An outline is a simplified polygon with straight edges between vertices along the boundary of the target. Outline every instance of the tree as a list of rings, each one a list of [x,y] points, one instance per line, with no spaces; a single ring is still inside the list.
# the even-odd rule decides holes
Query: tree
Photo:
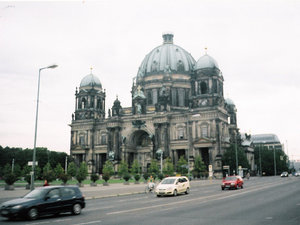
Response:
[[[48,163],[44,166],[43,171],[43,179],[49,181],[47,182],[52,182],[55,178],[55,174],[50,164],[51,163]]]
[[[233,174],[233,170],[236,170],[236,151],[237,149],[238,161],[238,166],[240,166],[243,168],[250,168],[250,166],[245,153],[242,147],[238,146],[235,146],[235,144],[231,144],[229,148],[225,151],[223,155],[222,160],[223,165],[229,165],[230,169],[230,173]],[[237,171],[234,172],[237,174]]]
[[[128,164],[123,160],[122,160],[118,168],[118,174],[121,178],[122,177],[126,174],[128,174]]]
[[[104,165],[103,168],[103,175],[104,173],[110,175],[108,176],[112,176],[114,173],[114,168],[112,162],[109,160],[107,160]]]
[[[156,159],[152,159],[150,165],[149,169],[149,173],[154,177],[155,176],[156,178],[156,176],[159,172],[159,168],[158,163]]]
[[[86,178],[88,174],[88,170],[87,166],[85,162],[82,162],[80,165],[79,169],[77,173],[76,178],[81,185],[81,183],[85,178],[86,180]]]
[[[64,174],[64,170],[61,165],[62,164],[58,163],[55,168],[54,170],[55,176],[55,177],[60,179],[62,174]]]
[[[266,176],[274,175],[274,150],[269,148],[265,146],[256,146],[254,149],[254,153],[255,161],[257,165],[258,171],[262,171]],[[282,150],[276,149],[275,152],[276,169],[276,173],[279,174],[283,172],[284,171],[288,171],[288,157]],[[260,170],[260,163],[262,168]]]
[[[77,173],[77,168],[74,162],[70,162],[72,163],[69,163],[67,173],[69,175],[72,177],[75,177]]]
[[[171,159],[168,157],[165,161],[163,169],[163,174],[167,176],[172,176],[174,173],[174,167]]]
[[[27,176],[25,175],[31,174],[29,173],[33,170],[32,169],[30,166],[26,165],[23,167],[22,174],[23,176]]]
[[[182,175],[186,175],[188,172],[188,168],[187,170],[188,165],[187,161],[184,156],[181,156],[177,163],[177,172],[181,174]]]
[[[198,177],[199,178],[201,176],[205,175],[205,172],[207,172],[205,163],[203,161],[201,155],[199,155],[195,157],[194,168],[192,172],[194,177]]]
[[[102,177],[105,181],[106,183],[114,173],[114,170],[112,162],[109,160],[107,160],[104,165],[103,168],[103,175]]]
[[[137,159],[136,158],[133,162],[131,170],[131,172],[133,175],[140,174],[140,165]]]

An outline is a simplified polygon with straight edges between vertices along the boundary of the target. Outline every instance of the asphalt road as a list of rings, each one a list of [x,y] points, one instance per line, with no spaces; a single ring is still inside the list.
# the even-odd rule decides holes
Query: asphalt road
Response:
[[[290,177],[286,178],[274,177],[265,177],[263,178],[253,178],[245,181],[244,189],[222,191],[219,184],[212,183],[212,185],[192,187],[189,195],[183,195],[157,198],[154,194],[139,194],[91,200],[87,200],[87,206],[79,216],[72,216],[68,214],[61,215],[57,217],[47,217],[39,219],[35,221],[27,221],[21,220],[9,221],[4,218],[0,218],[0,224],[29,224],[33,225],[52,224],[68,225],[66,224],[79,225],[91,224],[110,225],[126,224],[135,225],[148,225],[158,224],[162,225],[166,224],[187,225],[191,224],[200,225],[220,225],[224,224],[237,225],[266,225],[270,224],[275,225],[300,225],[300,177]]]

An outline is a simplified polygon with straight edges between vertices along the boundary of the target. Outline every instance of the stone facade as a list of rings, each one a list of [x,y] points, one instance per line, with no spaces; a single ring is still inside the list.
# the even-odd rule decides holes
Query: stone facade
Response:
[[[105,160],[113,160],[116,169],[121,160],[125,160],[130,166],[135,158],[142,166],[142,171],[145,172],[149,166],[152,158],[156,158],[156,152],[161,149],[165,158],[170,157],[176,167],[178,159],[183,156],[188,160],[189,168],[193,168],[195,157],[200,154],[207,167],[211,164],[215,177],[222,177],[222,155],[229,144],[230,136],[238,130],[236,120],[236,110],[233,103],[224,99],[223,92],[223,76],[215,60],[206,54],[196,62],[190,54],[180,47],[173,44],[173,34],[163,34],[164,40],[163,44],[152,50],[144,59],[139,69],[131,88],[132,100],[131,107],[122,108],[120,100],[116,99],[112,108],[108,110],[108,117],[105,116],[105,93],[98,78],[92,74],[84,77],[79,89],[75,94],[75,112],[72,117],[71,130],[71,154],[77,163],[84,161],[88,163],[90,171],[101,173]]]

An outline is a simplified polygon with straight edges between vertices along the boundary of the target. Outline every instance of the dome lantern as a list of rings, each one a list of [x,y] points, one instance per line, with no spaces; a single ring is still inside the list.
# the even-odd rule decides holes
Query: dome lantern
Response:
[[[172,33],[168,32],[169,33],[165,33],[162,35],[163,39],[163,44],[173,44],[173,39],[174,35]]]

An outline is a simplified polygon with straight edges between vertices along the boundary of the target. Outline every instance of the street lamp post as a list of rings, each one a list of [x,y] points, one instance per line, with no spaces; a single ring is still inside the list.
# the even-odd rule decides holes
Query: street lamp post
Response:
[[[36,155],[36,145],[37,131],[38,113],[39,103],[39,99],[40,81],[40,75],[42,70],[47,69],[53,69],[57,67],[57,65],[53,64],[55,65],[47,66],[49,67],[44,67],[39,69],[38,83],[37,100],[36,112],[35,127],[34,145],[33,154],[32,170],[31,177],[31,188],[29,189],[33,190],[34,188],[34,177],[35,173]]]
[[[236,175],[240,174],[238,172],[238,159],[237,144],[237,132],[235,135],[235,149],[236,163]]]
[[[259,157],[260,171],[260,176],[262,176],[262,170],[261,157],[261,143],[259,146]]]
[[[162,149],[159,148],[156,153],[159,154],[160,154],[160,161],[161,167],[160,165],[161,168],[160,169],[162,174],[163,168],[163,159],[162,161],[163,157],[163,153]]]
[[[274,162],[274,175],[276,176],[277,175],[276,172],[276,157],[275,150],[275,146],[273,146]]]

